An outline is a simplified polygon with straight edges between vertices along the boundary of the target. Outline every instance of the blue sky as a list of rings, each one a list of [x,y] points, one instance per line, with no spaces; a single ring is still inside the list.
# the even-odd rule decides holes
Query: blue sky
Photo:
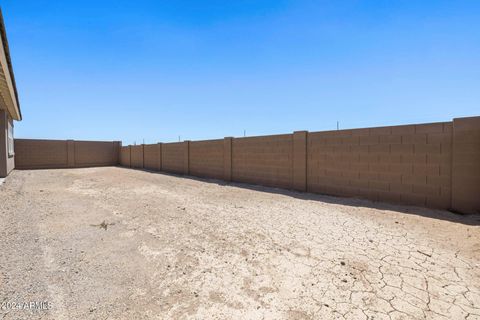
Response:
[[[306,1],[302,0],[174,1],[126,1],[122,0],[80,1],[3,0],[2,4],[24,120],[15,126],[17,137],[67,139],[122,140],[125,144],[147,142],[208,139],[228,136],[259,135],[291,132],[295,130],[317,131],[335,129],[337,119],[341,128],[348,128],[451,120],[455,117],[480,115],[480,1]]]

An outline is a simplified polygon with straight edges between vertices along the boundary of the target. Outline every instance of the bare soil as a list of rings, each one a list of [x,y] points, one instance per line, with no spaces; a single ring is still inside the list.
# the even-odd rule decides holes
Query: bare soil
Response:
[[[480,216],[461,216],[448,212],[299,193],[239,184],[231,184],[113,167],[85,169],[14,171],[0,188],[0,319],[471,319],[480,319]],[[25,308],[23,303],[46,301],[49,308]]]

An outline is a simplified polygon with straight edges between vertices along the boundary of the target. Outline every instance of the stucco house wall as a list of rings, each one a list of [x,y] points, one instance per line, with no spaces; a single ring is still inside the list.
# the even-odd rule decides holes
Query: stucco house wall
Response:
[[[9,121],[13,126],[13,121],[4,110],[0,110],[0,170],[0,178],[6,177],[14,168],[15,164],[14,159],[14,155],[9,155],[8,150],[8,125]]]

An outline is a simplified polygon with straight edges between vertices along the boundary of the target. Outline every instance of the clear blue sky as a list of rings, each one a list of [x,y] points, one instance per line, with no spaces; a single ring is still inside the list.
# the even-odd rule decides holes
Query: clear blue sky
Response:
[[[188,1],[127,1],[121,0],[81,1],[3,0],[3,7],[24,120],[15,126],[16,137],[122,140],[124,144],[165,141],[207,139],[228,136],[259,135],[305,130],[315,131],[334,129],[339,119],[341,128],[347,128],[450,120],[454,117],[480,115],[480,1],[470,1],[318,1],[288,0]]]

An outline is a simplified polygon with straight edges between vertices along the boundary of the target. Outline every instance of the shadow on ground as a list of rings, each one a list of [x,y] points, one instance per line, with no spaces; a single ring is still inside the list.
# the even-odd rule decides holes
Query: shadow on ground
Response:
[[[222,180],[184,175],[162,171],[162,172],[144,169],[130,168],[123,168],[123,169],[143,171],[155,174],[159,174],[188,179],[225,186],[232,186],[256,191],[283,195],[303,200],[316,201],[332,204],[356,207],[362,207],[383,210],[387,215],[389,211],[395,211],[427,218],[443,220],[456,223],[473,226],[480,226],[480,215],[467,215],[456,213],[451,211],[434,209],[398,204],[392,204],[357,198],[341,197],[326,195],[315,194],[306,192],[300,192],[278,188],[250,184],[237,182],[227,182]]]

